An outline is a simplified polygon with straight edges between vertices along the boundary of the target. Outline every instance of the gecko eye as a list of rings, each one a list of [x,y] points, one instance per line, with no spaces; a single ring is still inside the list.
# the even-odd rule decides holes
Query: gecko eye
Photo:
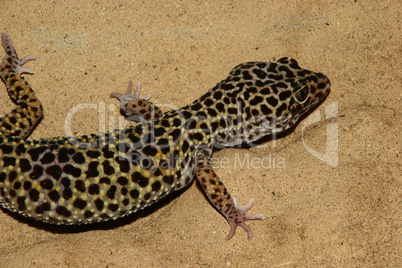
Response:
[[[295,95],[295,96],[298,102],[302,103],[307,100],[309,90],[308,86],[303,87],[300,91],[298,91]]]

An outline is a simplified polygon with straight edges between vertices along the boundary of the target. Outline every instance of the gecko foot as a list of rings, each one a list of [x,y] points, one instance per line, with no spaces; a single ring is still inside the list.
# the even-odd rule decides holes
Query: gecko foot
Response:
[[[163,113],[159,108],[149,101],[151,94],[147,95],[141,99],[139,99],[141,84],[139,81],[136,91],[132,94],[132,88],[133,86],[132,79],[129,79],[127,91],[124,95],[120,93],[116,92],[112,92],[110,95],[111,98],[117,98],[120,102],[120,109],[124,116],[130,121],[142,121],[141,119],[149,120],[152,119],[156,119],[162,115]]]
[[[111,98],[116,98],[121,102],[128,102],[139,98],[141,86],[141,82],[138,83],[136,91],[132,95],[132,87],[133,83],[131,77],[129,80],[127,91],[125,95],[122,94],[117,92],[112,92],[110,95]],[[151,96],[151,94],[149,94],[142,99],[146,100],[149,100]]]
[[[11,57],[9,58],[9,62],[11,65],[12,69],[16,72],[20,74],[26,73],[29,74],[33,74],[33,72],[30,68],[22,66],[28,61],[34,60],[37,58],[36,57],[32,55],[26,56],[21,59],[19,59],[18,55],[9,35],[4,31],[1,38],[2,40],[2,44],[4,48],[6,53],[6,57]]]
[[[226,238],[227,240],[231,239],[234,235],[236,231],[237,226],[240,226],[247,232],[249,241],[252,238],[253,234],[250,227],[245,223],[246,221],[251,220],[263,220],[265,219],[264,215],[260,214],[254,215],[246,215],[247,211],[252,207],[253,203],[253,199],[251,199],[247,205],[243,207],[239,207],[238,205],[237,198],[233,197],[234,210],[230,212],[228,216],[226,217],[230,225],[231,229],[227,237]]]

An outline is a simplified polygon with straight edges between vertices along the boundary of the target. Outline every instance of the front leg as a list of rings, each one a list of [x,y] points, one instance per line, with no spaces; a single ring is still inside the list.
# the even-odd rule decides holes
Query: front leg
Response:
[[[264,220],[265,218],[262,214],[254,215],[246,215],[247,211],[251,208],[253,204],[252,198],[247,205],[243,207],[239,207],[236,198],[231,196],[222,182],[212,169],[211,159],[212,151],[211,149],[202,149],[197,154],[197,159],[196,178],[200,183],[205,193],[213,205],[218,209],[220,213],[224,215],[230,225],[231,229],[226,239],[228,240],[232,238],[235,233],[237,226],[240,226],[247,232],[249,241],[252,237],[252,232],[250,227],[245,222],[248,220]]]

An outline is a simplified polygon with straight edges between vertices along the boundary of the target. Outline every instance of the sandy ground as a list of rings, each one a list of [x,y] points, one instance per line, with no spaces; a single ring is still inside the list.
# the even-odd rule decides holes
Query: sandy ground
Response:
[[[237,196],[242,206],[254,197],[255,204],[251,212],[266,214],[266,221],[250,223],[255,235],[250,242],[240,228],[232,240],[224,240],[230,228],[224,218],[211,207],[196,183],[144,213],[118,221],[88,228],[54,229],[17,218],[0,210],[0,267],[136,267],[145,266],[161,267],[194,266],[231,267],[401,267],[401,262],[401,60],[401,1],[257,1],[196,1],[10,1],[0,0],[0,31],[6,30],[12,38],[21,57],[32,53],[38,60],[26,64],[36,72],[27,78],[45,107],[45,117],[31,137],[35,138],[66,135],[65,123],[69,113],[73,114],[70,133],[85,134],[114,127],[118,119],[117,101],[108,98],[111,91],[125,91],[129,77],[142,82],[144,94],[151,93],[153,101],[166,110],[188,104],[224,78],[235,65],[248,61],[272,61],[284,56],[295,57],[302,67],[327,74],[332,84],[331,94],[315,113],[316,123],[309,117],[284,138],[249,149],[229,148],[216,152],[216,171],[233,195]],[[13,107],[1,82],[0,103],[3,115]],[[318,159],[317,153],[324,154],[327,150],[325,161]]]

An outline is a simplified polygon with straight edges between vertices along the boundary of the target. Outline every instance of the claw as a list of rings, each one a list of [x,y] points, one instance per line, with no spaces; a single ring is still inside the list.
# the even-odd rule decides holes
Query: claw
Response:
[[[247,205],[243,207],[239,207],[238,205],[237,198],[233,196],[233,202],[235,209],[237,213],[236,213],[235,217],[231,218],[227,218],[230,225],[231,229],[226,239],[227,240],[231,239],[234,235],[236,231],[237,226],[240,226],[247,232],[249,241],[252,238],[253,234],[250,227],[245,223],[245,221],[252,220],[264,220],[265,216],[261,214],[251,215],[246,215],[247,211],[252,207],[253,203],[253,199],[251,199]]]
[[[36,58],[35,56],[31,55],[26,56],[21,59],[19,59],[18,55],[14,46],[10,38],[5,31],[4,31],[2,35],[2,44],[5,50],[7,55],[11,57],[13,61],[11,65],[14,71],[20,74],[26,73],[29,74],[33,74],[33,72],[30,68],[22,66],[28,61],[35,60]]]
[[[130,77],[129,81],[127,91],[125,95],[122,94],[117,92],[112,92],[110,95],[111,98],[117,98],[120,102],[124,102],[126,103],[128,102],[139,98],[141,86],[141,82],[139,82],[137,86],[136,90],[133,95],[132,92],[132,80]],[[151,96],[151,94],[149,94],[142,98],[145,100],[149,100]]]

